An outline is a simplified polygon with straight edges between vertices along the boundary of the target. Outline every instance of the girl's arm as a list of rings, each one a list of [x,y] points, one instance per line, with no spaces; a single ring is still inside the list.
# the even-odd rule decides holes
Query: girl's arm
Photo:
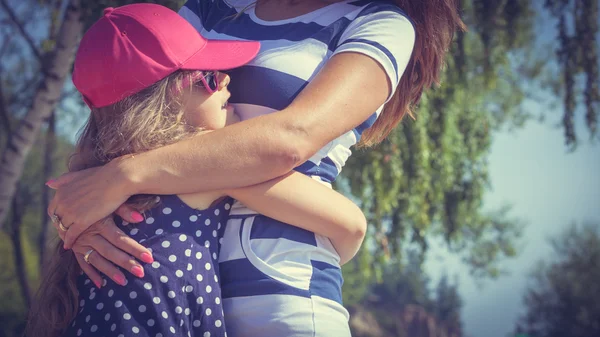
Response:
[[[365,235],[367,224],[364,214],[354,203],[339,193],[298,172],[293,172],[260,184],[247,187],[228,190],[227,194],[242,202],[246,206],[262,214],[278,220],[327,237],[331,240],[340,257],[340,264],[344,264],[354,257],[361,245]]]
[[[378,62],[366,55],[352,52],[345,52],[332,57],[311,82],[288,107],[281,111],[247,120],[216,131],[144,153],[125,157],[101,167],[68,174],[48,184],[59,189],[48,208],[50,215],[54,212],[66,223],[70,224],[65,240],[65,247],[70,247],[72,243],[88,226],[112,213],[132,195],[149,193],[156,194],[178,194],[243,187],[267,181],[287,173],[310,157],[329,142],[360,124],[382,105],[390,94],[392,86],[383,68]]]

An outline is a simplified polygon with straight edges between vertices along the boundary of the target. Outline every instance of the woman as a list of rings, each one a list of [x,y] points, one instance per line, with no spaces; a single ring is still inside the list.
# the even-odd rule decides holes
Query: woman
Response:
[[[340,1],[328,2],[317,0],[293,1],[188,1],[181,14],[207,37],[260,40],[262,44],[261,51],[251,64],[232,73],[240,87],[232,87],[232,101],[245,121],[215,132],[131,157],[123,157],[103,167],[65,176],[48,184],[59,189],[49,208],[49,213],[59,215],[67,228],[64,245],[77,251],[76,238],[89,226],[114,211],[131,195],[141,193],[185,193],[252,185],[284,175],[294,169],[327,183],[334,179],[350,154],[349,147],[360,141],[362,145],[371,145],[381,141],[418,101],[423,90],[438,80],[444,58],[456,28],[463,26],[454,0],[395,1]],[[329,312],[330,319],[311,321],[313,331],[306,332],[318,335],[344,335],[347,318],[337,289],[341,273],[336,263],[319,261],[318,256],[329,251],[316,243],[308,260],[294,261],[299,268],[291,268],[268,252],[278,251],[280,241],[294,242],[286,252],[302,246],[302,240],[288,234],[289,228],[276,223],[256,223],[255,215],[239,203],[227,227],[235,229],[225,233],[224,242],[242,241],[246,246],[272,244],[270,248],[243,254],[235,247],[223,247],[220,263],[223,270],[232,270],[221,276],[226,317],[233,335],[286,335],[277,330],[277,322],[283,317],[311,317],[311,311],[299,312],[289,309],[289,298],[308,298],[317,312]],[[105,259],[126,267],[134,263],[123,251],[103,249],[103,254],[94,254],[97,268],[109,276],[116,270]],[[109,242],[138,258],[148,251],[115,237],[114,230],[106,229],[104,236],[87,239],[89,246],[99,248]],[[259,287],[264,278],[236,278],[237,266],[247,267],[277,280],[279,294]],[[306,319],[284,325],[284,332],[305,333]],[[276,240],[269,241],[251,236],[258,226]],[[311,292],[313,272],[321,279],[318,294]],[[268,315],[255,306],[255,296],[276,315]],[[116,212],[129,220],[136,220],[130,209],[122,207]],[[312,234],[305,240],[320,242],[321,236]],[[310,291],[309,297],[293,293],[298,289]],[[99,277],[89,266],[83,266],[88,274]]]

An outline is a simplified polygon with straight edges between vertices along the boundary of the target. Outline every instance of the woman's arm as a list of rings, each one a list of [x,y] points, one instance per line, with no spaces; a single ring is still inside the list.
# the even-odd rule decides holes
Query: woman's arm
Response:
[[[256,184],[283,175],[306,160],[329,142],[360,124],[382,105],[390,93],[392,87],[382,66],[372,58],[359,53],[347,52],[333,56],[312,81],[287,108],[281,111],[244,121],[213,132],[134,156],[128,156],[99,168],[70,173],[48,184],[58,190],[48,209],[50,214],[56,213],[69,226],[64,245],[69,247],[85,228],[113,212],[131,195],[144,193],[163,194],[179,194],[241,187]]]
[[[250,208],[264,215],[327,237],[331,240],[340,257],[340,264],[344,264],[354,257],[361,245],[365,235],[367,224],[364,214],[354,203],[339,193],[300,173],[293,172],[261,184],[226,191],[226,193],[240,201]]]

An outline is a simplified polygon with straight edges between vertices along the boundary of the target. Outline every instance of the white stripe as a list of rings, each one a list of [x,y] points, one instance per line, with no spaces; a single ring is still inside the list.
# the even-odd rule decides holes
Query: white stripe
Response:
[[[241,259],[245,258],[244,252],[241,246],[240,237],[239,235],[242,219],[229,219],[227,223],[223,237],[223,240],[220,252],[219,258],[219,262],[223,262],[232,260]]]

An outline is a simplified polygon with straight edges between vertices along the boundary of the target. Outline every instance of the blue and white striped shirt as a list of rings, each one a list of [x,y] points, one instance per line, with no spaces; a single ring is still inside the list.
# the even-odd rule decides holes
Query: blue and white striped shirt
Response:
[[[344,52],[362,53],[376,60],[386,72],[392,88],[389,97],[394,92],[412,53],[415,36],[413,25],[403,12],[389,1],[344,0],[309,13],[287,20],[265,21],[257,17],[251,0],[189,0],[179,13],[195,26],[203,36],[212,39],[256,40],[261,42],[261,48],[256,58],[248,64],[230,72],[232,79],[229,88],[232,94],[230,100],[242,120],[280,110],[288,106],[333,55]],[[347,311],[343,308],[341,295],[342,277],[339,265],[339,256],[328,238],[257,214],[239,203],[233,205],[225,231],[219,260],[223,301],[229,336],[235,337],[249,336],[341,336],[349,336]],[[350,148],[358,142],[363,131],[373,124],[382,110],[382,106],[360,125],[328,144],[296,170],[329,185],[336,178],[351,153]]]

